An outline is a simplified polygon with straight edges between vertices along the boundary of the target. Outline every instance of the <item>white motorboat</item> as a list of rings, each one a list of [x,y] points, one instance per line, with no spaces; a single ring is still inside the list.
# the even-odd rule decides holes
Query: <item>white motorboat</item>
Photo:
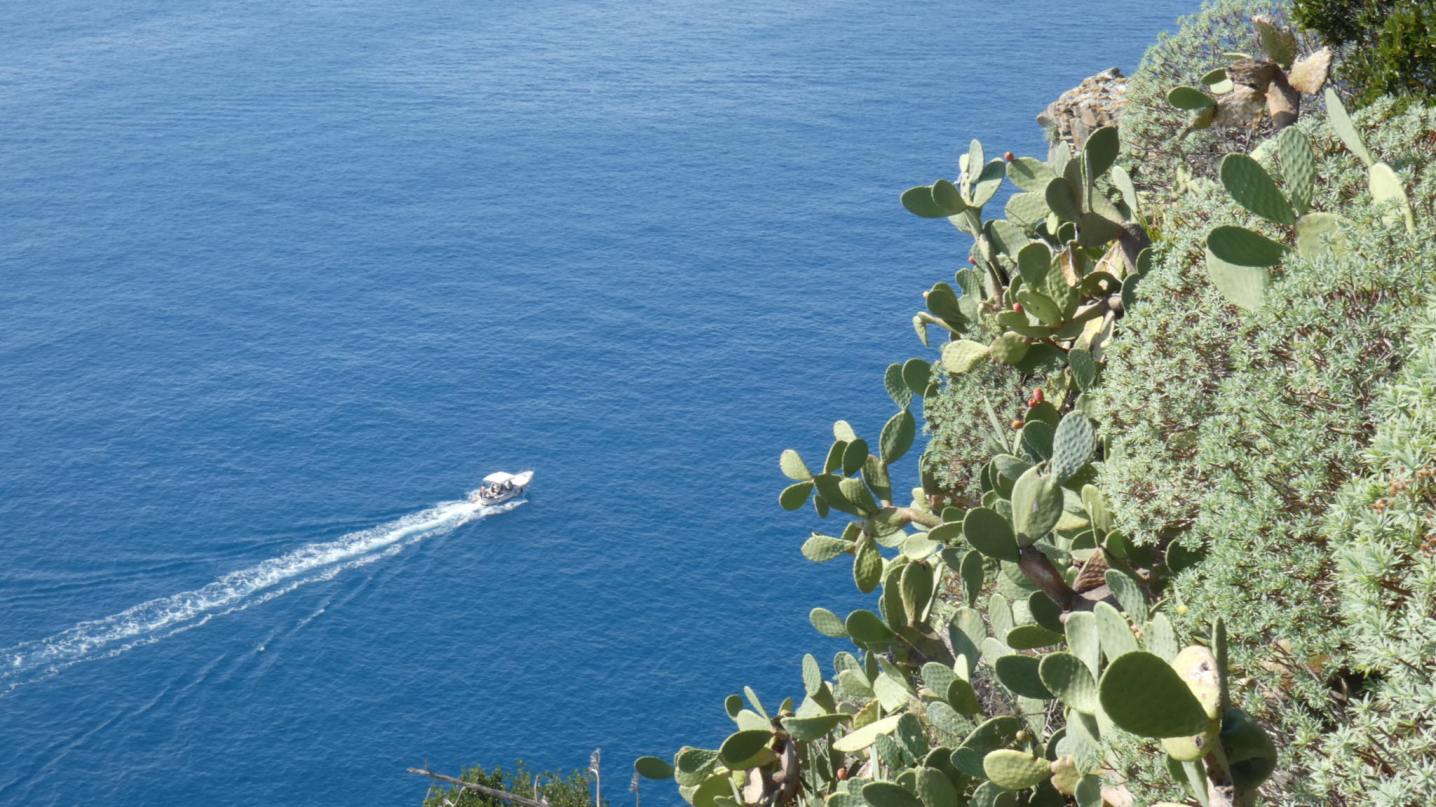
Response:
[[[495,505],[516,498],[524,494],[533,477],[533,470],[526,470],[515,474],[504,472],[495,472],[484,477],[482,486],[468,494],[468,501],[482,505]]]

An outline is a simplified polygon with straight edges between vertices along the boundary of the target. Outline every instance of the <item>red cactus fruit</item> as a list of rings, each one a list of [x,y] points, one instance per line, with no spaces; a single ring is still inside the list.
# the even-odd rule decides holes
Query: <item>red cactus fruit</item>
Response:
[[[1013,162],[1015,158],[1014,154],[1010,151],[1006,151],[1003,156],[1004,160],[1009,163]]]

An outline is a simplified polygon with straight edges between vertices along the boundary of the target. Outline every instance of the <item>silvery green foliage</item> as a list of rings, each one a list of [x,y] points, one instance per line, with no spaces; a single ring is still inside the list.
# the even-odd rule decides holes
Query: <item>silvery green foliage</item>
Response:
[[[1045,379],[1032,380],[1008,367],[985,363],[972,371],[959,375],[947,375],[940,394],[925,402],[924,414],[931,437],[929,455],[933,471],[940,485],[954,494],[965,507],[980,503],[982,492],[979,483],[979,473],[996,451],[989,445],[990,427],[985,401],[990,403],[1001,427],[1008,428],[1011,421],[1021,416],[1026,407],[1024,402],[1031,387],[1041,385]]]
[[[1381,422],[1363,456],[1365,473],[1344,486],[1328,516],[1325,531],[1336,559],[1335,577],[1342,616],[1350,633],[1348,664],[1368,678],[1362,699],[1347,710],[1345,728],[1316,737],[1298,760],[1314,773],[1304,786],[1318,802],[1343,793],[1369,793],[1371,805],[1415,804],[1436,790],[1436,675],[1436,621],[1430,606],[1436,599],[1436,427],[1436,309],[1429,308],[1406,341],[1414,347],[1401,372],[1381,390],[1371,409]],[[1382,772],[1371,763],[1373,758],[1385,759],[1395,773]]]
[[[1425,612],[1383,604],[1359,569],[1396,567],[1375,513],[1353,522],[1368,464],[1383,445],[1379,430],[1392,413],[1398,373],[1414,345],[1431,342],[1430,329],[1416,331],[1436,282],[1436,241],[1429,227],[1436,182],[1431,166],[1436,115],[1423,109],[1387,119],[1391,106],[1379,103],[1357,117],[1372,151],[1402,174],[1423,225],[1413,236],[1386,222],[1365,192],[1366,170],[1319,122],[1303,121],[1319,156],[1317,203],[1350,219],[1346,257],[1289,258],[1259,311],[1242,315],[1208,286],[1200,265],[1200,239],[1217,222],[1259,223],[1229,202],[1219,188],[1200,180],[1170,208],[1164,246],[1109,353],[1096,417],[1111,441],[1099,484],[1111,497],[1118,524],[1137,544],[1173,540],[1208,553],[1205,561],[1178,578],[1174,593],[1196,614],[1224,613],[1232,627],[1234,667],[1252,678],[1251,706],[1280,739],[1298,749],[1268,789],[1285,804],[1331,803],[1333,794],[1367,793],[1373,803],[1404,804],[1434,772],[1429,721],[1396,750],[1401,777],[1391,779],[1353,749],[1385,751],[1383,733],[1416,714],[1431,715],[1433,673],[1430,664],[1412,669],[1396,659],[1432,658],[1430,561],[1403,568],[1398,585],[1425,598]],[[1344,685],[1355,689],[1346,708],[1330,693]],[[1411,448],[1387,448],[1410,463]]]
[[[1252,133],[1242,129],[1203,129],[1178,137],[1187,124],[1190,113],[1174,108],[1167,100],[1167,92],[1174,86],[1193,83],[1195,78],[1226,64],[1225,52],[1259,53],[1260,44],[1252,26],[1251,17],[1262,14],[1285,20],[1288,4],[1279,0],[1218,0],[1206,2],[1200,12],[1181,19],[1177,32],[1163,35],[1146,51],[1138,68],[1129,81],[1121,122],[1125,154],[1122,164],[1141,167],[1132,174],[1141,189],[1170,189],[1177,166],[1187,166],[1201,176],[1213,176],[1221,156],[1232,151],[1249,151],[1265,133],[1261,130]]]

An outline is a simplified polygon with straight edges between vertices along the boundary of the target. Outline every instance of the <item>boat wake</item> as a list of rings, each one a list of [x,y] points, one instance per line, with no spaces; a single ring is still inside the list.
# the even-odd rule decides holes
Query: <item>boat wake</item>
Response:
[[[467,523],[510,511],[525,503],[522,499],[486,506],[466,501],[445,503],[366,530],[351,533],[333,541],[309,544],[287,553],[224,575],[200,588],[150,600],[110,616],[83,622],[46,638],[28,641],[0,650],[0,697],[22,686],[52,676],[75,664],[113,657],[205,624],[210,620],[268,602],[305,585],[332,579],[347,570],[364,566],[401,551],[403,547],[450,532]]]

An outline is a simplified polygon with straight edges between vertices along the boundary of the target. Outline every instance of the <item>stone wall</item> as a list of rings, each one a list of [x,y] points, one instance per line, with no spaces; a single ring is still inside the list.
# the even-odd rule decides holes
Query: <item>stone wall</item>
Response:
[[[1115,125],[1125,98],[1127,79],[1118,68],[1114,67],[1085,79],[1077,86],[1065,92],[1036,117],[1037,122],[1048,131],[1051,142],[1065,141],[1074,148],[1080,148],[1092,131],[1107,125]]]

